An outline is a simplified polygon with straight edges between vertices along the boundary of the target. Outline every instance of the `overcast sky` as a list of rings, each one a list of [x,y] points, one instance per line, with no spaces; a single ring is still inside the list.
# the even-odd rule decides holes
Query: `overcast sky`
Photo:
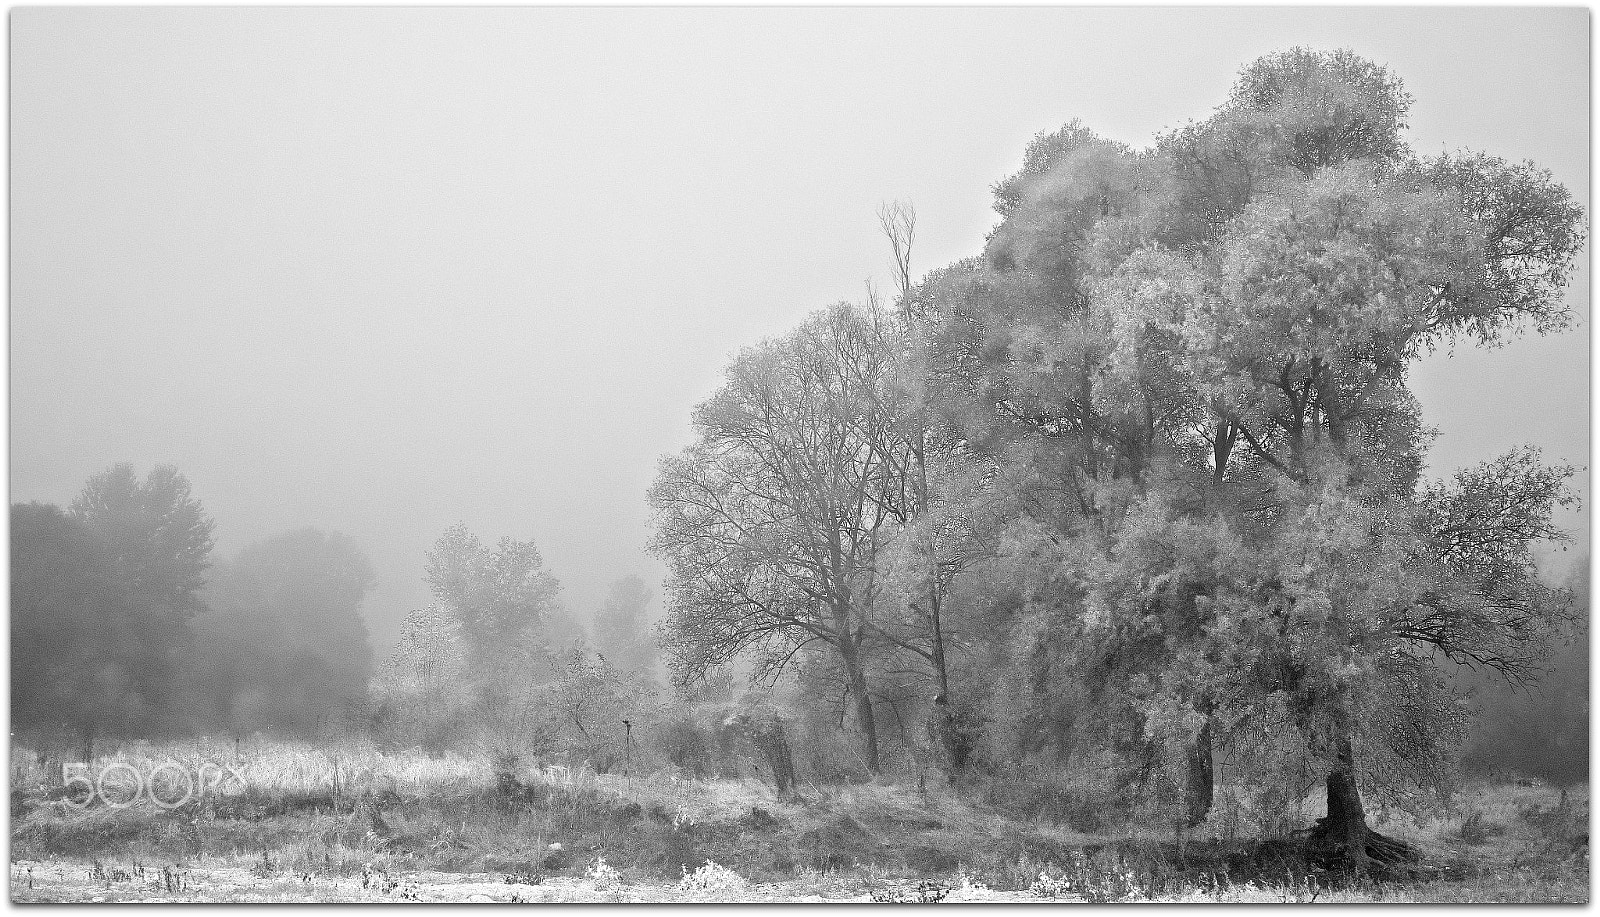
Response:
[[[1546,165],[1588,207],[1588,11],[1580,9],[608,9],[13,9],[11,13],[11,499],[68,502],[88,477],[117,461],[177,464],[214,518],[224,556],[260,538],[308,524],[352,535],[371,555],[381,581],[365,612],[380,650],[388,650],[404,612],[427,602],[422,552],[456,520],[485,537],[535,538],[574,612],[589,614],[614,578],[637,572],[658,583],[663,569],[645,554],[647,489],[658,456],[687,444],[689,409],[712,392],[729,355],[834,300],[860,298],[867,277],[888,288],[888,259],[873,214],[882,200],[911,200],[919,212],[918,273],[977,252],[994,221],[988,188],[1019,165],[1027,140],[1076,116],[1107,136],[1143,147],[1157,131],[1209,113],[1250,59],[1291,46],[1348,47],[1396,70],[1415,97],[1410,136],[1420,151],[1472,148]],[[1569,334],[1423,362],[1414,379],[1429,422],[1441,429],[1432,462],[1446,469],[1531,441],[1556,458],[1588,464],[1588,267],[1569,294],[1579,322]]]

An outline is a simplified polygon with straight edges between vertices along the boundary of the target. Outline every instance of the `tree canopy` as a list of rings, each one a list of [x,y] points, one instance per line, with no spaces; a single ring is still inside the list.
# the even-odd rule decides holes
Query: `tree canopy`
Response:
[[[21,725],[66,725],[78,732],[89,747],[96,736],[172,729],[181,683],[179,671],[192,637],[188,624],[203,607],[200,596],[211,554],[213,524],[191,492],[190,482],[172,466],[156,466],[141,482],[130,464],[118,464],[91,479],[66,512],[40,503],[12,506],[12,587],[14,721]]]
[[[1184,825],[1202,822],[1212,805],[1217,752],[1248,754],[1267,738],[1325,780],[1329,812],[1316,837],[1359,863],[1404,852],[1367,828],[1362,793],[1403,805],[1423,791],[1444,792],[1465,729],[1460,697],[1439,672],[1446,661],[1485,667],[1515,681],[1530,677],[1573,610],[1567,592],[1538,582],[1531,548],[1565,536],[1549,522],[1574,471],[1525,447],[1435,482],[1421,476],[1431,432],[1407,383],[1415,358],[1437,347],[1497,345],[1522,332],[1559,332],[1571,319],[1561,295],[1585,238],[1582,211],[1544,169],[1479,153],[1420,156],[1403,138],[1411,98],[1389,70],[1351,53],[1292,49],[1249,64],[1220,108],[1135,151],[1074,122],[1034,139],[1019,171],[993,188],[999,220],[980,255],[910,281],[907,210],[883,212],[901,290],[893,311],[834,307],[735,361],[723,389],[695,412],[696,444],[664,461],[653,492],[659,550],[670,563],[668,653],[682,679],[747,656],[766,674],[815,640],[833,646],[863,707],[856,715],[875,761],[865,652],[888,672],[931,654],[899,626],[927,618],[930,581],[952,619],[984,621],[984,637],[961,644],[962,662],[934,667],[983,713],[991,763],[1020,751],[1063,758],[1115,749],[1131,799]]]
[[[205,596],[210,610],[195,620],[197,655],[189,670],[191,703],[198,726],[229,729],[236,734],[271,728],[308,732],[365,699],[373,658],[360,610],[376,579],[366,555],[344,535],[303,528],[251,545],[213,572]]]

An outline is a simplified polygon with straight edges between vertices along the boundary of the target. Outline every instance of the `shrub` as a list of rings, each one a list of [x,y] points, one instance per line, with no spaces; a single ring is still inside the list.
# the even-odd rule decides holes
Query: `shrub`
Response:
[[[586,878],[594,882],[597,887],[608,888],[615,886],[620,882],[620,875],[616,870],[607,864],[601,856],[597,856],[596,860],[585,873]]]
[[[742,889],[747,885],[745,879],[732,870],[723,867],[708,859],[704,864],[692,872],[684,871],[683,877],[678,884],[679,888],[686,891],[700,893],[726,892]]]
[[[663,723],[655,732],[655,744],[667,761],[684,773],[697,779],[703,779],[711,771],[713,764],[713,741],[708,731],[693,720],[687,711],[680,711]]]
[[[1104,828],[1111,817],[1110,807],[1116,804],[1119,790],[1115,783],[1115,773],[1111,769],[1089,767],[1084,763],[1056,766],[1032,763],[1019,765],[989,776],[983,783],[983,799],[997,809],[1019,818],[1040,820],[1065,825],[1080,831],[1096,831]]]
[[[1071,884],[1066,878],[1053,878],[1046,872],[1041,871],[1037,878],[1027,890],[1031,896],[1043,898],[1055,898],[1068,896],[1071,892]]]

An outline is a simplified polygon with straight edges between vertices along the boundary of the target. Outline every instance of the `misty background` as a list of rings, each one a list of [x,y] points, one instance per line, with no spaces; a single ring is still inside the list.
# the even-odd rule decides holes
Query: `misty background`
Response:
[[[1543,164],[1589,208],[1588,11],[1580,9],[112,9],[32,8],[11,12],[11,500],[64,503],[113,462],[176,464],[216,522],[217,557],[307,525],[345,534],[370,558],[375,584],[362,609],[378,656],[390,652],[407,611],[429,603],[423,552],[456,521],[486,538],[534,539],[574,616],[590,618],[615,579],[637,573],[656,588],[663,568],[645,553],[647,488],[658,456],[688,444],[690,408],[713,391],[731,354],[832,301],[863,298],[867,279],[889,288],[890,262],[874,213],[886,199],[917,206],[916,273],[976,253],[995,218],[987,185],[1015,171],[1030,137],[1077,117],[1106,137],[1136,145],[1221,102],[1241,63],[1289,46],[1347,47],[1401,74],[1415,100],[1409,137],[1421,153],[1466,147]],[[1577,320],[1566,334],[1426,359],[1412,382],[1439,437],[1430,453],[1436,474],[1533,442],[1551,459],[1589,465],[1588,263],[1568,291]],[[1588,511],[1557,517],[1577,534],[1571,553],[1550,560],[1554,577],[1588,549]],[[1573,485],[1588,504],[1588,474]]]

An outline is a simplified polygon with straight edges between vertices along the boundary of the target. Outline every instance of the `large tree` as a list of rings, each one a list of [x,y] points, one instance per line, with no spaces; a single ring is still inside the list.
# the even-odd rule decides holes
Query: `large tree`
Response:
[[[879,770],[879,747],[869,674],[869,655],[883,642],[875,605],[881,591],[875,565],[894,506],[900,441],[879,389],[888,357],[874,328],[882,315],[842,305],[817,313],[788,336],[745,351],[729,367],[724,387],[694,411],[695,442],[681,453],[664,459],[650,493],[657,528],[651,546],[669,565],[666,649],[676,680],[687,684],[747,653],[755,655],[758,675],[775,678],[805,646],[828,647],[843,673],[869,771]]]
[[[1314,752],[1328,763],[1328,814],[1319,833],[1357,863],[1387,848],[1367,830],[1358,787],[1393,789],[1399,768],[1411,778],[1437,772],[1459,734],[1428,657],[1472,658],[1515,677],[1538,654],[1566,607],[1559,595],[1536,584],[1528,552],[1531,542],[1560,536],[1548,523],[1570,469],[1546,467],[1523,451],[1428,488],[1418,480],[1427,436],[1405,378],[1413,357],[1455,339],[1493,344],[1522,329],[1559,330],[1568,318],[1559,295],[1581,238],[1581,213],[1545,172],[1479,155],[1425,160],[1413,157],[1398,136],[1409,101],[1392,75],[1350,54],[1295,51],[1263,59],[1246,70],[1225,108],[1192,134],[1215,139],[1244,124],[1258,132],[1255,153],[1234,147],[1235,157],[1274,177],[1247,196],[1214,238],[1185,255],[1147,246],[1116,269],[1134,280],[1118,290],[1142,311],[1145,328],[1177,331],[1166,353],[1214,416],[1212,469],[1222,488],[1222,513],[1263,557],[1264,604],[1279,610],[1278,673],[1259,687],[1287,691]],[[1236,480],[1220,458],[1230,453],[1239,466]]]
[[[34,503],[11,506],[10,596],[12,721],[14,728],[66,728],[81,738],[88,758],[95,736],[148,726],[155,710],[140,683],[153,673],[127,651],[144,645],[136,609],[120,594],[115,584],[111,550],[81,522],[52,505]]]
[[[1537,653],[1565,605],[1533,580],[1528,545],[1558,535],[1547,523],[1567,473],[1521,452],[1431,488],[1418,479],[1428,435],[1405,383],[1409,362],[1424,350],[1462,339],[1491,345],[1522,329],[1559,330],[1567,318],[1559,295],[1582,237],[1580,212],[1545,172],[1478,154],[1421,159],[1400,138],[1409,99],[1389,72],[1350,53],[1294,50],[1251,64],[1221,109],[1138,155],[1073,124],[1032,144],[1021,172],[995,189],[1001,220],[982,257],[934,274],[909,300],[931,350],[929,387],[940,393],[974,453],[1012,468],[1021,515],[1008,538],[1015,556],[1042,558],[1055,573],[1035,577],[1027,601],[1040,621],[1020,633],[1058,637],[1015,650],[1037,672],[1074,671],[1103,715],[1132,717],[1153,760],[1174,745],[1190,822],[1209,807],[1214,734],[1278,718],[1327,766],[1329,815],[1320,832],[1359,864],[1382,845],[1367,830],[1358,787],[1390,787],[1385,761],[1431,773],[1451,740],[1451,699],[1432,689],[1431,656],[1472,659],[1516,677]]]
[[[199,596],[210,561],[214,524],[192,493],[190,481],[171,465],[157,465],[140,482],[131,463],[120,463],[89,480],[68,510],[98,536],[111,552],[120,590],[143,608],[151,621],[172,634],[204,607]]]
[[[190,620],[204,607],[199,595],[209,563],[213,524],[191,492],[189,481],[172,466],[157,466],[141,482],[130,464],[118,464],[91,479],[66,513],[40,504],[12,507],[13,684],[24,698],[14,710],[22,722],[67,724],[79,732],[88,754],[97,735],[149,732],[172,727],[181,665],[191,641]]]
[[[971,607],[956,607],[957,584],[972,567],[990,556],[1010,507],[1003,487],[996,487],[995,463],[969,448],[930,381],[929,359],[935,354],[918,326],[924,317],[912,281],[911,260],[917,218],[912,206],[898,202],[880,207],[879,221],[892,255],[897,296],[893,312],[872,323],[878,348],[889,356],[880,383],[867,389],[888,422],[878,428],[887,471],[884,503],[890,517],[877,567],[884,588],[875,632],[909,659],[910,666],[895,669],[932,697],[931,735],[947,767],[960,770],[971,756],[980,724],[975,694],[953,676],[963,661],[952,658],[963,643],[963,624],[972,621]]]

